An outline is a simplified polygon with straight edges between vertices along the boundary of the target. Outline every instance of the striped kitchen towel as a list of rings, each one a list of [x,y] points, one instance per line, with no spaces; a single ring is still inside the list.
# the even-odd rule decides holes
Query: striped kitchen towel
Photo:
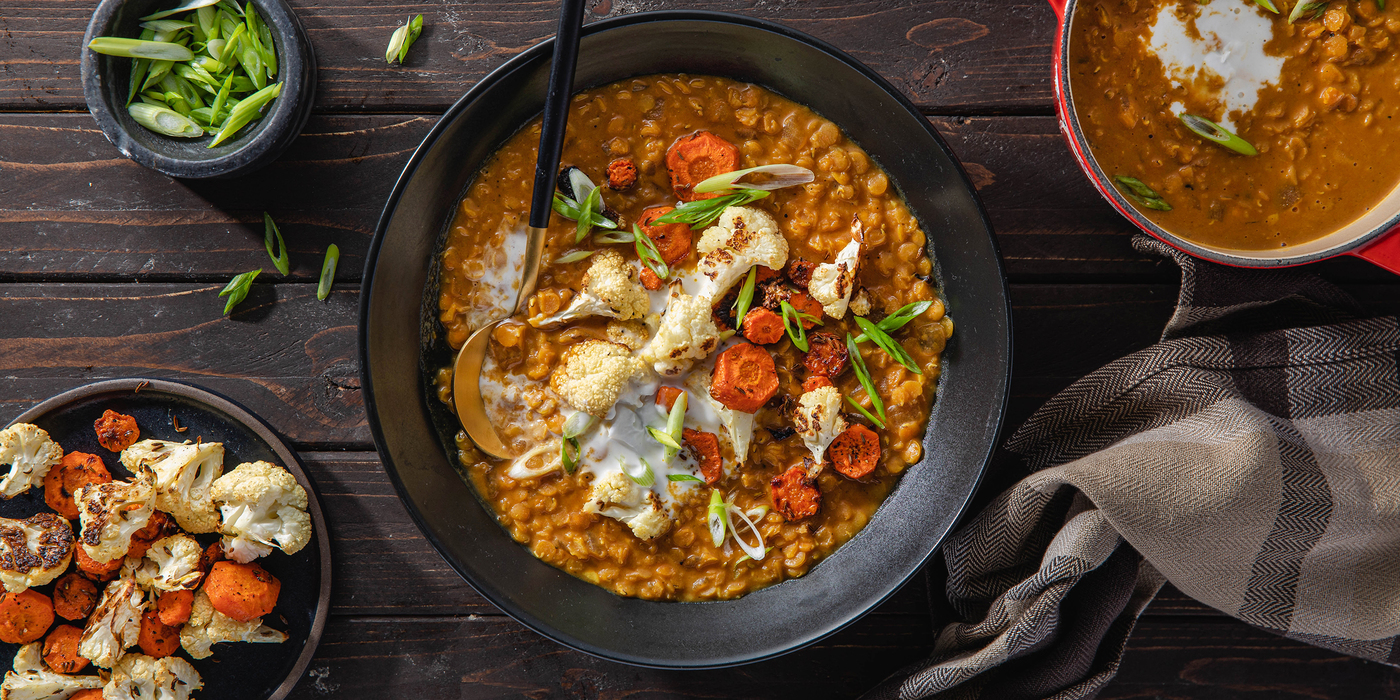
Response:
[[[1165,581],[1204,603],[1266,631],[1366,659],[1400,666],[1400,326],[1395,317],[1365,319],[1349,296],[1309,272],[1230,269],[1191,258],[1144,236],[1134,246],[1175,259],[1183,271],[1178,309],[1158,344],[1098,369],[1052,399],[1012,436],[1006,447],[1034,471],[954,534],[941,551],[947,568],[946,596],[958,619],[939,630],[933,657],[902,670],[870,692],[867,698],[1092,698],[1113,677],[1135,620]]]

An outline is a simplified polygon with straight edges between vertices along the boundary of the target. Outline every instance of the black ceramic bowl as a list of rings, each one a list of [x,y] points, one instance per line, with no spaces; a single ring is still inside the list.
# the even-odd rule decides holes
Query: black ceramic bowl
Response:
[[[387,204],[367,259],[363,285],[360,334],[363,385],[372,431],[387,470],[419,526],[452,566],[495,605],[530,627],[566,645],[602,657],[643,666],[702,668],[746,663],[790,651],[833,633],[879,604],[921,568],[958,519],[983,473],[1000,426],[1007,393],[1011,347],[1009,313],[1000,260],[985,213],[961,168],[925,118],[892,87],[856,61],[822,42],[771,23],[715,13],[658,11],[590,24],[582,40],[576,79],[580,90],[640,74],[675,72],[716,75],[754,82],[812,108],[837,124],[883,166],[923,223],[956,331],[943,357],[945,368],[919,465],[911,466],[865,529],[804,576],[731,601],[708,603],[651,602],[620,597],[541,562],[506,534],[453,466],[455,419],[429,390],[429,374],[452,360],[437,319],[436,259],[456,205],[475,172],[508,137],[542,110],[551,44],[534,47],[479,82],[444,116],[411,159]]]
[[[85,48],[92,38],[110,36],[133,38],[140,36],[140,17],[179,5],[179,0],[101,0],[93,14],[82,43],[80,64],[86,104],[106,137],[125,156],[149,168],[176,178],[226,178],[246,174],[269,164],[279,156],[300,133],[310,113],[315,92],[316,68],[312,46],[294,11],[282,0],[251,0],[271,32],[276,46],[279,72],[275,80],[284,82],[279,96],[264,110],[263,118],[213,149],[207,147],[213,136],[190,139],[172,138],[145,129],[131,118],[126,107],[132,59],[97,54]]]

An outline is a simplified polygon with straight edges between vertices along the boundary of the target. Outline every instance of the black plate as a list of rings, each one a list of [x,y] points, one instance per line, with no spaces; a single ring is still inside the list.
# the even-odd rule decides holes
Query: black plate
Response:
[[[131,477],[115,454],[98,444],[93,424],[107,408],[135,417],[143,439],[196,440],[224,443],[226,472],[243,462],[263,460],[286,467],[307,491],[314,536],[306,547],[292,557],[277,551],[257,562],[280,580],[282,586],[276,609],[263,622],[290,635],[284,644],[223,643],[215,645],[213,657],[191,661],[201,676],[205,687],[195,694],[200,700],[280,700],[291,692],[310,662],[323,631],[328,610],[331,573],[328,537],[318,498],[295,456],[264,423],[231,401],[196,387],[164,380],[118,379],[82,386],[46,400],[15,419],[15,423],[32,423],[42,428],[68,452],[84,452],[100,456],[115,479]],[[47,510],[41,487],[0,503],[0,517],[22,518]],[[19,645],[0,643],[0,665],[7,666]],[[203,545],[217,539],[216,535],[197,535]],[[36,589],[51,596],[52,584]],[[176,432],[173,420],[188,431]],[[57,617],[55,624],[68,622]]]
[[[753,82],[808,106],[837,124],[883,166],[921,220],[956,329],[944,355],[945,368],[920,464],[912,466],[864,530],[805,576],[731,601],[711,603],[665,603],[618,597],[537,560],[503,531],[452,466],[455,420],[429,389],[425,378],[452,359],[437,321],[436,258],[456,205],[478,168],[515,130],[541,112],[551,45],[548,41],[523,53],[478,83],[444,116],[410,160],[386,206],[365,264],[360,331],[363,384],[371,428],[387,470],[416,522],[452,566],[495,605],[533,629],[584,652],[642,666],[705,668],[750,662],[787,652],[829,635],[875,607],[920,569],[960,516],[982,475],[1002,420],[1010,369],[1010,318],[1000,260],[985,214],[968,180],[946,146],[913,105],[869,69],[824,43],[775,24],[717,13],[657,11],[598,22],[584,29],[576,78],[580,90],[641,74],[672,72],[718,75]]]

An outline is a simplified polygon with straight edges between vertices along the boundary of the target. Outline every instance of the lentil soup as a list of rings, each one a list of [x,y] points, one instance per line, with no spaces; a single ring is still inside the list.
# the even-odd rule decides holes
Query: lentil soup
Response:
[[[832,122],[761,87],[716,77],[667,74],[629,79],[576,94],[571,103],[555,212],[580,203],[579,175],[599,184],[601,216],[617,229],[597,229],[576,243],[579,224],[557,212],[550,222],[539,286],[525,311],[496,327],[483,371],[482,392],[501,438],[525,456],[501,463],[485,459],[460,432],[457,441],[464,474],[507,532],[541,560],[622,596],[685,601],[728,599],[803,574],[863,528],[908,465],[916,464],[940,372],[940,355],[954,328],[933,281],[924,232],[883,171]],[[530,197],[540,124],[536,119],[508,140],[473,180],[454,215],[440,262],[439,318],[450,346],[458,350],[474,329],[506,314],[513,299],[523,219]],[[704,227],[655,221],[674,206],[717,196],[691,189],[711,175],[774,163],[810,169],[813,180],[728,209]],[[863,334],[854,317],[892,324],[889,335],[909,366],[868,340],[855,345],[882,408],[869,397],[846,350],[846,338]],[[436,376],[438,397],[451,406],[450,368]],[[928,302],[902,327],[890,315],[914,302]],[[632,230],[647,240],[607,245]],[[859,412],[884,413],[883,427]],[[668,429],[682,449],[667,447]]]
[[[1319,239],[1366,215],[1394,190],[1400,179],[1400,65],[1395,44],[1400,35],[1400,2],[1383,9],[1375,0],[1331,0],[1289,19],[1295,4],[1281,1],[1276,15],[1247,0],[1083,0],[1075,8],[1068,57],[1073,106],[1093,156],[1109,179],[1136,178],[1147,188],[1135,193],[1121,180],[1116,185],[1142,214],[1167,231],[1200,244],[1230,250],[1277,250]],[[1206,139],[1184,126],[1180,114],[1205,117],[1247,142],[1258,155],[1244,155]]]

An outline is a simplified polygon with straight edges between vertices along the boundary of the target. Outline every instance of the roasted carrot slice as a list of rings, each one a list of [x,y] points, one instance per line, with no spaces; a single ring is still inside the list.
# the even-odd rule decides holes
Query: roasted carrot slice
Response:
[[[60,674],[76,674],[88,665],[89,660],[77,653],[83,632],[80,628],[65,624],[55,627],[45,639],[43,647],[43,659],[50,669]]]
[[[74,551],[74,561],[79,570],[88,578],[94,581],[109,581],[115,578],[124,561],[124,557],[117,557],[108,562],[98,562],[90,557],[81,544],[75,544]]]
[[[711,485],[717,484],[723,475],[721,454],[718,437],[713,433],[694,430],[687,428],[683,430],[683,440],[686,447],[690,449],[700,466],[701,472],[706,482]]]
[[[672,408],[675,401],[683,392],[680,388],[669,386],[663,386],[658,389],[655,401],[657,405],[662,406],[669,412]]]
[[[794,291],[788,299],[789,303],[798,311],[811,317],[809,321],[804,318],[803,323],[804,329],[811,329],[819,323],[823,316],[823,305],[805,292]]]
[[[812,273],[814,271],[816,264],[799,258],[794,258],[786,264],[785,273],[790,281],[802,291],[807,291],[809,286]]]
[[[606,170],[609,189],[618,190],[624,190],[634,186],[638,177],[638,170],[632,158],[619,158],[613,160],[608,164]]]
[[[197,566],[199,570],[207,574],[211,570],[214,563],[225,559],[220,541],[215,541],[206,548],[199,560]]]
[[[640,274],[640,279],[644,288],[650,291],[656,291],[662,289],[665,285],[664,281],[649,268],[643,267]]]
[[[120,452],[139,440],[140,432],[135,419],[131,416],[107,409],[99,419],[93,424],[99,443],[105,448],[114,452]]]
[[[729,408],[746,413],[755,413],[777,393],[779,382],[775,363],[767,350],[749,343],[743,343],[727,349],[717,357],[712,376],[710,391],[713,398]]]
[[[190,590],[163,591],[157,601],[156,610],[162,623],[169,626],[177,626],[187,622],[191,614],[194,591]]]
[[[802,388],[803,393],[810,392],[822,387],[833,386],[833,382],[827,377],[821,374],[814,374],[803,381]]]
[[[248,621],[268,614],[274,609],[280,590],[280,581],[256,563],[242,564],[230,561],[222,561],[214,564],[206,579],[204,589],[211,603],[216,610],[237,621]]]
[[[820,375],[830,378],[836,378],[844,369],[848,359],[848,353],[844,340],[832,334],[821,332],[814,332],[809,337],[809,350],[803,360],[804,365],[813,375]]]
[[[27,644],[43,637],[54,621],[54,609],[51,600],[46,596],[32,589],[27,589],[19,593],[6,593],[0,599],[0,641],[13,644]]]
[[[145,527],[133,534],[127,554],[128,557],[139,558],[144,556],[146,552],[155,541],[170,535],[174,532],[175,526],[170,517],[161,511],[154,511]]]
[[[789,521],[800,520],[818,514],[822,495],[815,485],[815,480],[807,476],[806,469],[800,465],[795,465],[770,481],[771,499],[775,510]]]
[[[861,424],[852,424],[831,443],[826,452],[836,471],[852,479],[862,479],[873,473],[879,463],[881,451],[878,434]]]
[[[740,157],[737,147],[709,131],[701,130],[676,140],[667,151],[666,162],[675,196],[683,202],[716,197],[720,193],[697,194],[692,191],[694,186],[711,177],[738,169]]]
[[[692,233],[689,225],[677,223],[654,225],[650,222],[674,210],[669,205],[645,209],[638,222],[641,229],[652,241],[665,264],[671,265],[685,258],[690,252],[692,244]]]
[[[142,615],[138,638],[138,645],[144,654],[156,658],[171,656],[180,648],[180,628],[166,625],[160,620],[159,613],[155,610],[146,610]]]
[[[743,336],[753,343],[766,345],[777,342],[785,335],[785,331],[781,316],[766,308],[760,306],[749,310],[746,314],[742,324]]]
[[[92,613],[100,596],[97,586],[91,581],[75,572],[71,572],[59,578],[54,588],[53,603],[55,613],[66,620],[82,620]],[[81,550],[81,545],[76,546]]]
[[[85,689],[78,692],[73,695],[69,696],[68,700],[104,700],[103,690],[99,688],[100,689]]]
[[[70,520],[77,520],[80,515],[74,500],[74,493],[86,485],[111,482],[112,477],[99,456],[80,452],[66,453],[61,462],[50,470],[44,479],[45,502],[52,509]]]

